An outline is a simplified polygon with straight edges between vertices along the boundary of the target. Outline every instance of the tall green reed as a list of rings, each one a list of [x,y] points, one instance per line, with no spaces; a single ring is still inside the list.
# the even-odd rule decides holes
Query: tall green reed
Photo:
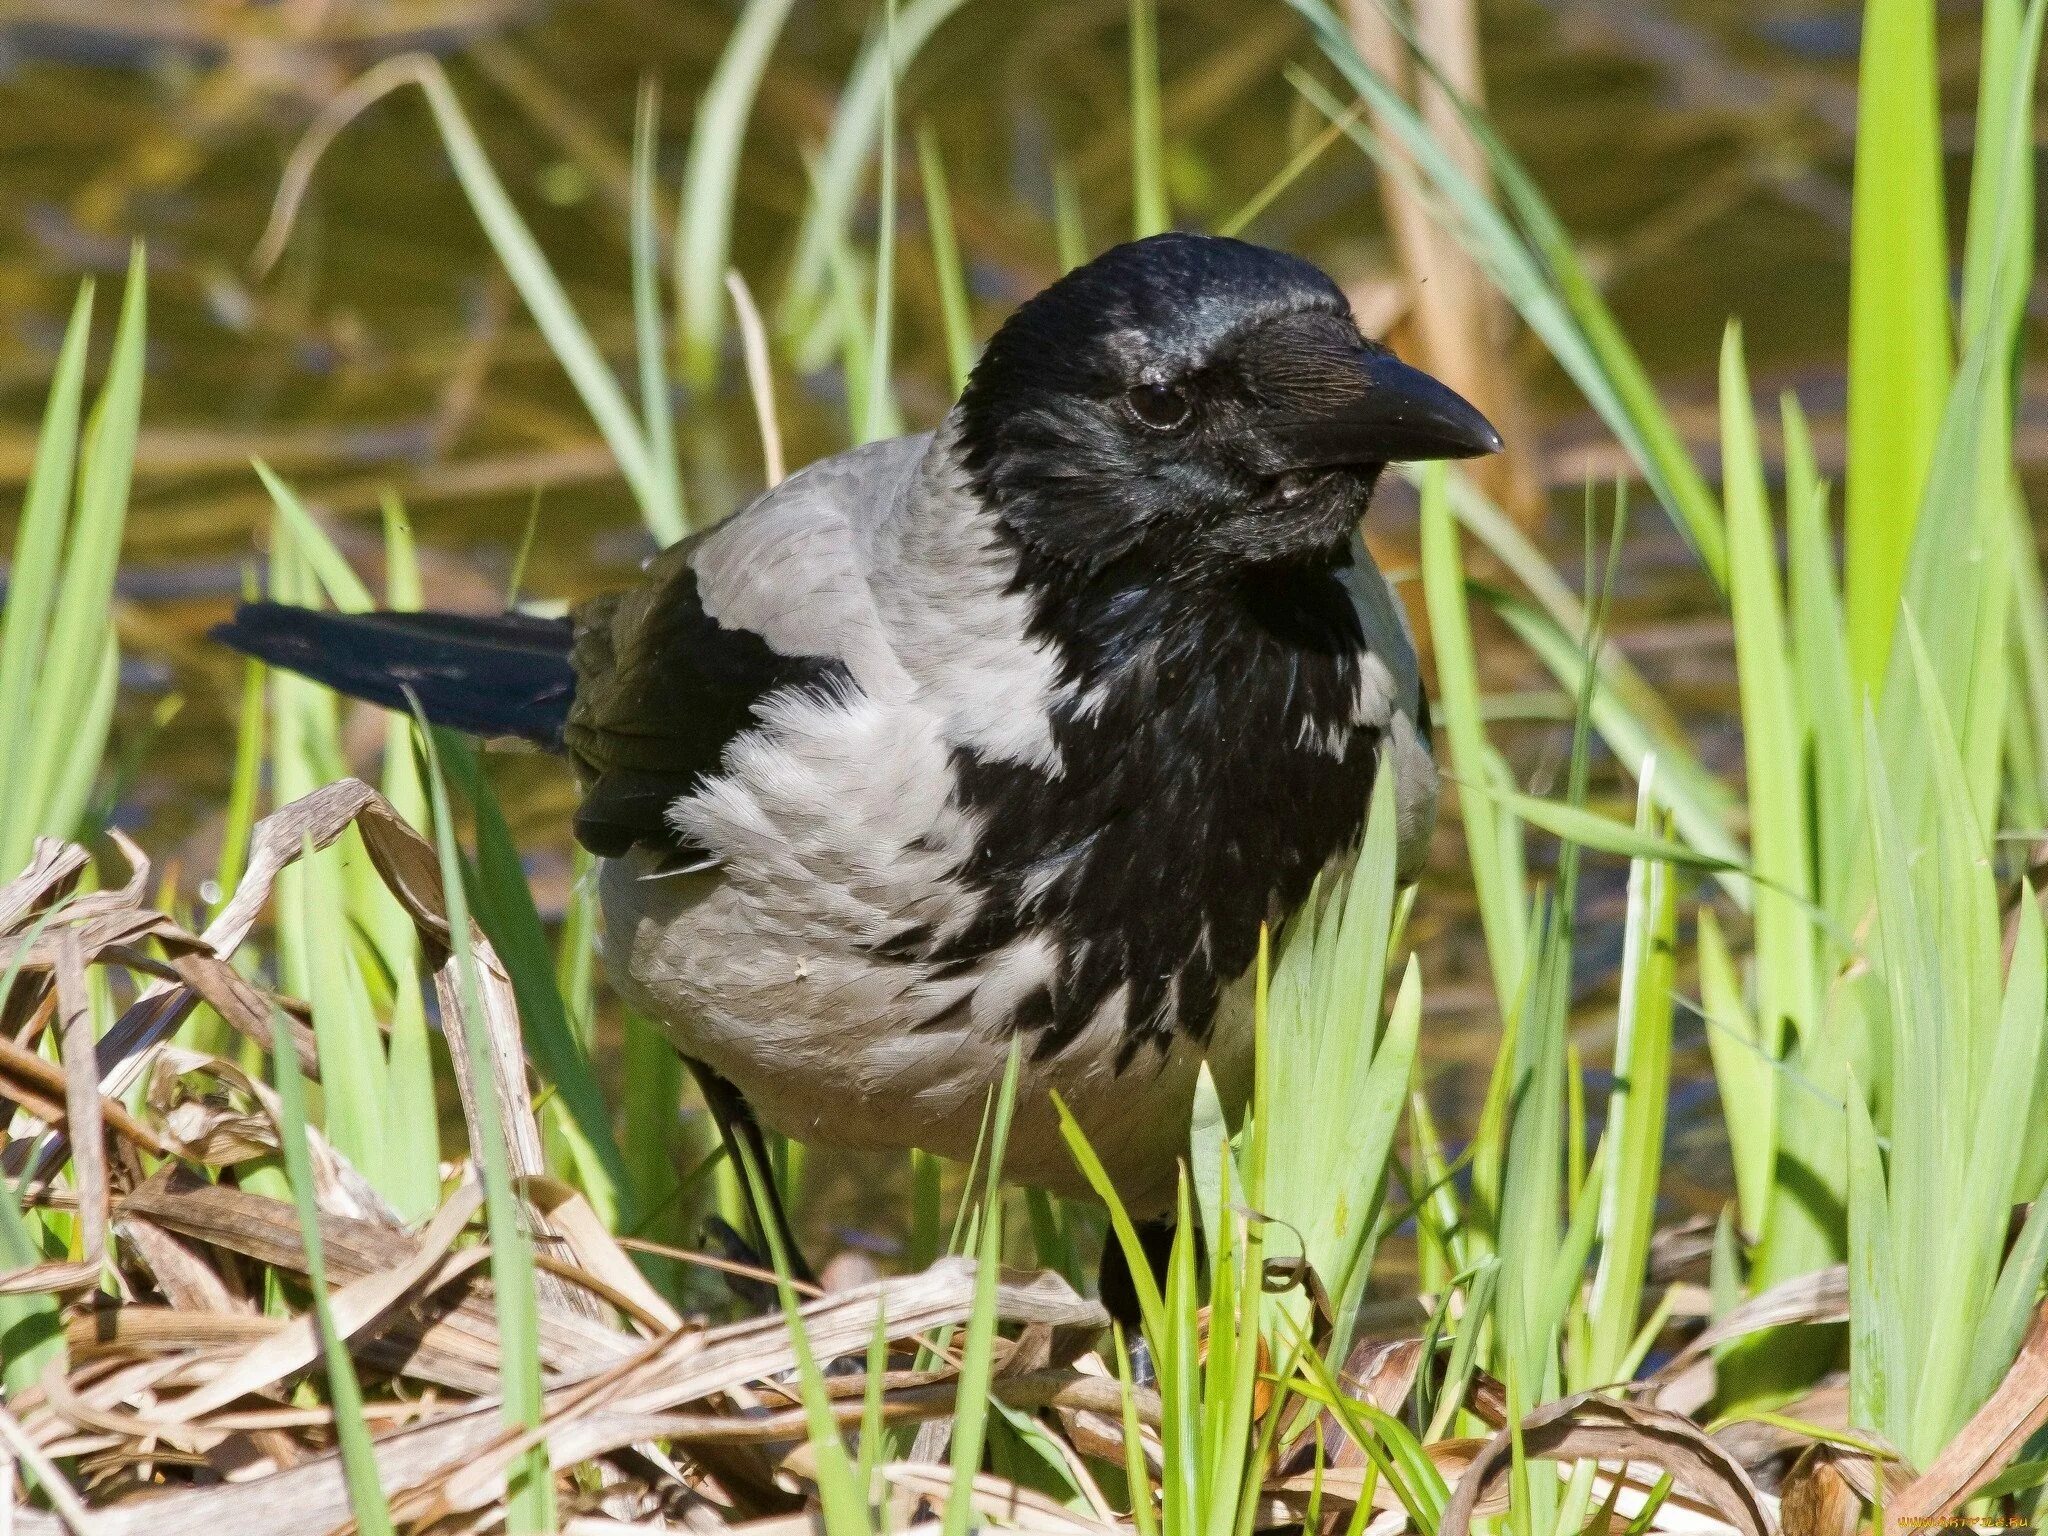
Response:
[[[35,837],[76,835],[101,767],[113,713],[120,656],[109,614],[128,503],[142,398],[146,320],[146,264],[139,246],[131,257],[106,378],[89,414],[83,408],[93,304],[92,284],[82,287],[63,340],[15,536],[4,617],[0,617],[0,786],[0,869],[10,875],[26,863]]]

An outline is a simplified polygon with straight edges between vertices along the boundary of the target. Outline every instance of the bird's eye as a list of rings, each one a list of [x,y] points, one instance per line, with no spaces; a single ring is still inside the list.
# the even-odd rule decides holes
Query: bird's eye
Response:
[[[1173,431],[1185,425],[1191,414],[1188,400],[1179,388],[1164,384],[1144,384],[1131,389],[1126,398],[1132,414],[1146,427],[1159,431]]]

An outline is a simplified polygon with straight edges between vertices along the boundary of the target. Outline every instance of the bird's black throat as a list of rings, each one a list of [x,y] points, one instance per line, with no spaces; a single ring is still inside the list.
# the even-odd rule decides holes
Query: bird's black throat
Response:
[[[1250,568],[1198,592],[1130,570],[1081,571],[1016,540],[1017,588],[1031,599],[1033,637],[1051,641],[1062,660],[1062,685],[1050,714],[1059,772],[957,750],[958,797],[984,828],[975,856],[959,873],[983,897],[972,925],[937,942],[924,933],[901,935],[898,951],[946,969],[966,969],[1026,933],[1050,934],[1062,959],[1055,977],[1018,1008],[1014,1026],[1037,1035],[1036,1052],[1049,1055],[1076,1039],[1119,987],[1128,987],[1121,1063],[1179,1036],[1206,1039],[1221,988],[1253,963],[1261,925],[1295,909],[1324,865],[1356,843],[1369,795],[1381,733],[1353,725],[1367,652],[1357,613],[1339,575],[1349,543],[1307,560]]]

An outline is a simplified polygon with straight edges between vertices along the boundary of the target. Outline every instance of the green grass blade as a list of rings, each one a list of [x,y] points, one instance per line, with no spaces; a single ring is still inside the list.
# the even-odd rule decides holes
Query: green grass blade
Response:
[[[447,786],[432,730],[421,720],[419,740],[426,759],[436,847],[457,973],[457,992],[470,1027],[464,1031],[472,1081],[480,1100],[477,1129],[483,1145],[471,1150],[483,1173],[492,1280],[498,1315],[501,1410],[505,1426],[516,1433],[539,1426],[543,1406],[534,1257],[524,1211],[511,1182],[510,1161],[496,1104],[496,1088],[470,926],[469,904]],[[521,1455],[508,1476],[507,1530],[517,1536],[556,1529],[556,1505],[547,1448],[539,1444]]]
[[[639,1213],[634,1234],[679,1246],[697,1229],[700,1210],[692,1191],[685,1188],[677,1170],[694,1162],[681,1114],[686,1075],[681,1059],[660,1028],[629,1010],[621,1022],[620,1146],[625,1159],[633,1209]],[[639,1256],[638,1261],[667,1295],[683,1276],[673,1261],[654,1256]]]
[[[2008,1374],[2030,1319],[2032,1304],[2048,1265],[2048,1203],[2039,1187],[2016,1191],[2015,1174],[2024,1174],[2026,1116],[2011,1114],[2010,1103],[2020,1102],[2012,1087],[2040,1081],[2042,1020],[2048,1013],[2048,937],[2036,892],[2023,880],[2015,919],[2017,931],[2000,1014],[1997,1043],[1982,1087],[1981,1112],[1972,1125],[1973,1148],[1967,1163],[1972,1191],[1965,1205],[1981,1226],[2006,1222],[2013,1203],[2031,1203],[2020,1237],[2007,1255],[1976,1324],[1966,1372],[1958,1386],[1954,1412],[1973,1413]],[[1996,1264],[1998,1251],[1986,1247],[1986,1256]],[[2000,1229],[1994,1241],[2002,1248],[2005,1234]]]
[[[833,301],[843,367],[849,433],[856,443],[875,440],[866,434],[877,429],[884,438],[902,431],[892,377],[871,365],[873,309],[864,294],[863,262],[849,242],[842,240],[832,250]],[[870,392],[879,383],[883,393],[877,401]]]
[[[317,1322],[343,1472],[356,1529],[366,1536],[386,1536],[396,1530],[379,1480],[371,1438],[363,1416],[364,1399],[345,1340],[339,1335],[330,1301],[308,1138],[304,1083],[294,1051],[284,1048],[273,1053],[273,1080],[280,1101],[280,1146],[303,1241],[311,1303]],[[280,1014],[275,1021],[281,1039],[287,1024]]]
[[[30,724],[35,680],[43,662],[50,611],[57,589],[75,465],[94,291],[90,281],[81,286],[65,335],[39,431],[34,461],[14,538],[4,612],[0,619],[0,783],[9,787],[0,805],[0,869],[10,874],[26,863],[37,828],[34,807],[25,793],[32,753],[53,750],[48,743],[39,744]]]
[[[2008,1376],[2030,1325],[2044,1275],[2048,1273],[2048,1198],[2037,1192],[1979,1323],[1959,1403],[1963,1412],[1974,1412]]]
[[[970,300],[951,209],[951,198],[936,130],[929,120],[920,123],[917,136],[922,189],[952,388],[956,397],[964,388],[979,351],[973,335]]]
[[[1088,1185],[1109,1212],[1114,1240],[1121,1242],[1131,1273],[1146,1335],[1158,1341],[1167,1337],[1167,1314],[1165,1302],[1135,1228],[1107,1172],[1072,1113],[1056,1093],[1052,1096],[1063,1139]]]
[[[234,892],[244,872],[258,806],[263,770],[267,725],[265,717],[265,667],[253,659],[244,664],[242,693],[237,716],[236,750],[229,793],[223,816],[222,846],[214,883],[220,894],[216,906]]]
[[[292,160],[263,246],[265,255],[273,257],[290,223],[290,218],[321,155],[341,128],[365,107],[404,84],[417,85],[425,95],[451,165],[480,225],[558,362],[566,372],[633,491],[648,529],[664,544],[680,538],[685,528],[663,498],[639,417],[496,172],[439,63],[416,53],[390,59],[370,69],[335,100]]]
[[[674,542],[685,530],[661,499],[651,455],[626,396],[496,173],[446,77],[436,65],[420,65],[418,77],[459,180],[496,253],[559,362],[563,366],[634,491],[651,530],[662,543]]]
[[[1225,1219],[1224,1210],[1225,1165],[1231,1155],[1226,1113],[1209,1064],[1205,1060],[1197,1071],[1189,1138],[1189,1175],[1194,1191],[1196,1211],[1204,1234],[1214,1243]]]
[[[1556,1258],[1565,1244],[1559,1220],[1563,1205],[1565,1058],[1563,987],[1569,941],[1561,921],[1553,914],[1538,948],[1538,972],[1525,1009],[1514,1062],[1514,1083],[1499,1204],[1500,1288],[1495,1307],[1497,1370],[1509,1387],[1511,1416],[1518,1419],[1555,1387],[1557,1319],[1550,1310]]]
[[[1064,161],[1055,162],[1052,175],[1053,221],[1055,242],[1060,270],[1064,273],[1082,265],[1089,259],[1092,248],[1087,233],[1084,207],[1071,165]]]
[[[1747,866],[1707,854],[1662,835],[1641,832],[1629,824],[1574,805],[1517,792],[1464,785],[1464,789],[1486,796],[1524,821],[1554,835],[1568,846],[1628,859],[1649,858],[1705,873],[1752,873]]]
[[[418,960],[417,933],[363,859],[324,851],[287,873],[281,938],[294,967],[303,966],[316,1003],[316,1035],[326,1010],[324,1050],[334,1050],[343,1064],[341,1099],[327,1101],[327,1132],[403,1216],[419,1217],[438,1205],[440,1186],[438,1125],[425,1006],[415,982]],[[333,701],[314,685],[279,676],[278,753],[279,786],[293,798],[344,771]],[[278,547],[303,564],[339,611],[368,612],[377,601],[290,487],[259,459],[252,465],[275,505],[280,529]],[[407,727],[391,731],[387,724],[385,783],[387,798],[417,826],[426,822],[426,803]],[[418,607],[420,587],[409,527],[394,500],[384,510],[392,607]],[[346,947],[320,941],[314,914],[337,911],[369,944],[361,960]],[[368,993],[366,966],[389,978],[390,1048],[386,1056]]]
[[[1354,90],[1369,102],[1376,122],[1392,132],[1405,154],[1393,158],[1373,136],[1354,126],[1347,135],[1379,163],[1383,174],[1421,177],[1437,196],[1425,199],[1552,354],[1638,464],[1658,497],[1718,584],[1726,579],[1720,513],[1645,373],[1580,264],[1561,226],[1521,167],[1477,112],[1464,111],[1465,127],[1486,152],[1493,178],[1514,201],[1517,217],[1536,234],[1533,245],[1461,166],[1460,157],[1436,137],[1413,106],[1360,58],[1345,26],[1325,0],[1288,0],[1308,22],[1318,44]],[[1350,111],[1311,76],[1290,70],[1289,81],[1332,123],[1348,119]],[[1443,85],[1447,99],[1457,100],[1455,89]]]
[[[875,1471],[887,1449],[882,1413],[882,1393],[888,1367],[888,1332],[885,1312],[878,1307],[875,1327],[864,1362],[865,1376],[862,1419],[857,1441],[858,1454],[854,1469],[856,1486],[863,1489],[872,1488]]]
[[[1330,881],[1286,926],[1268,986],[1263,1056],[1272,1100],[1295,1111],[1261,1123],[1267,1157],[1259,1208],[1278,1223],[1271,1242],[1296,1241],[1326,1288],[1335,1313],[1330,1348],[1342,1360],[1360,1299],[1371,1237],[1380,1215],[1380,1192],[1412,1071],[1420,1009],[1420,982],[1411,964],[1391,1018],[1383,1030],[1381,1019],[1394,909],[1396,844],[1394,775],[1384,771],[1376,778],[1363,846],[1350,877]],[[1296,1324],[1309,1321],[1297,1308]]]
[[[1900,1325],[1891,1226],[1883,1169],[1876,1136],[1859,1088],[1849,1098],[1849,1274],[1852,1304],[1850,1311],[1850,1424],[1893,1437],[1899,1399],[1902,1395],[1905,1346]]]
[[[642,420],[650,488],[656,499],[648,514],[652,526],[681,529],[687,525],[675,436],[674,411],[668,374],[668,342],[662,305],[655,183],[660,94],[651,79],[643,83],[637,106],[631,175],[630,242],[632,298]]]
[[[674,251],[684,377],[701,394],[716,383],[725,325],[725,274],[729,263],[738,176],[748,123],[764,73],[795,0],[748,0],[734,25],[698,107],[684,171]]]
[[[2012,367],[2033,267],[2031,125],[2044,8],[2037,1],[2029,9],[2012,61],[2016,77],[2007,86],[1986,82],[1987,103],[2005,107],[2002,129],[1993,136],[2003,147],[1995,165],[1977,167],[2002,189],[1990,203],[1996,219],[1972,224],[1969,268],[1982,276],[1970,310],[1975,324],[1943,409],[1904,580],[1905,600],[1919,623],[1970,774],[1972,797],[1988,828],[1996,814],[2009,669],[2003,664],[2012,587],[2006,541],[2013,534]],[[1923,763],[1913,747],[1916,712],[1900,703],[1913,665],[1909,650],[1894,631],[1880,716],[1899,811],[1917,828],[1930,803]]]
[[[381,1038],[352,948],[336,940],[336,918],[345,905],[335,860],[328,859],[309,871],[308,878],[293,882],[289,940],[306,980],[301,995],[311,1000],[315,1038],[322,1074],[323,1128],[335,1147],[382,1193],[393,1184],[387,1166],[387,1075]],[[315,857],[309,848],[302,864]]]
[[[363,923],[392,982],[387,1084],[387,1154],[392,1204],[406,1219],[421,1219],[439,1204],[441,1162],[431,1034],[419,985],[420,945],[412,920],[382,890],[371,892],[362,912]],[[392,715],[384,720],[386,735],[382,792],[402,817],[422,831],[429,825],[429,804],[409,722]],[[422,605],[422,587],[411,526],[396,495],[387,495],[383,504],[386,562],[386,607],[414,611]]]
[[[1676,963],[1676,884],[1669,869],[1660,863],[1636,861],[1630,871],[1617,1016],[1618,1030],[1606,1135],[1612,1153],[1607,1160],[1599,1222],[1601,1253],[1590,1296],[1588,1386],[1617,1379],[1636,1332],[1656,1210],[1671,1067],[1673,1004]],[[1646,771],[1639,795],[1638,827],[1652,831],[1655,821],[1652,769]]]
[[[1996,823],[2010,668],[2003,664],[2014,584],[2007,577],[2024,562],[2007,548],[2014,535],[2031,544],[2032,532],[2020,532],[2013,458],[2014,380],[2034,262],[2033,120],[2045,7],[2033,0],[2016,40],[1986,37],[1985,67],[2009,66],[2010,78],[1985,80],[1980,88],[1980,143],[1997,151],[1977,164],[1967,258],[1965,355],[1943,414],[1905,581],[1905,598],[1923,629],[1969,773],[1970,791],[1987,831]],[[1895,638],[1886,682],[1887,700],[1904,669],[1905,650]]]
[[[545,935],[509,829],[472,748],[460,737],[443,733],[440,763],[471,805],[478,830],[477,915],[507,964],[520,1005],[527,1045],[543,1079],[555,1090],[547,1102],[566,1130],[578,1186],[607,1219],[616,1218],[627,1183],[624,1163],[610,1128],[609,1111],[563,1005]],[[374,597],[288,486],[259,461],[255,467],[299,551],[340,609],[359,613],[374,606]],[[395,915],[381,898],[358,905],[357,920],[377,934],[389,967],[410,974],[412,945],[378,920]],[[395,774],[402,809],[424,809],[409,736],[400,736],[387,755],[387,775]],[[401,1185],[416,1199],[427,1183],[423,1146],[414,1146],[405,1157],[408,1175],[389,1168],[378,1184],[396,1199]],[[417,572],[411,570],[409,541],[400,533],[392,552],[392,571],[404,585],[397,597],[417,604]],[[417,1084],[420,1050],[410,1046],[404,1068],[413,1087],[398,1098],[415,1110],[430,1086]],[[344,995],[352,988],[338,977],[320,996]],[[394,1050],[399,1045],[401,1018],[394,1018]],[[332,946],[312,945],[309,950],[340,955]],[[403,529],[402,515],[386,526]]]
[[[846,241],[868,165],[880,136],[891,75],[900,79],[933,32],[960,8],[966,0],[912,0],[899,11],[889,37],[878,28],[863,50],[844,87],[830,133],[812,178],[813,194],[797,239],[797,248],[778,310],[778,328],[786,339],[795,339],[812,330],[832,286],[833,249]],[[802,354],[798,364],[808,371],[823,365],[823,357]]]
[[[1873,690],[1883,680],[1914,531],[1914,516],[1932,459],[1950,372],[1947,225],[1942,177],[1934,0],[1869,0],[1864,15],[1852,224],[1845,577],[1849,646],[1857,677]]]
[[[859,1536],[871,1530],[867,1490],[858,1481],[837,1424],[823,1374],[809,1340],[790,1279],[789,1258],[782,1241],[779,1224],[763,1218],[760,1229],[767,1239],[776,1276],[778,1296],[796,1358],[799,1390],[815,1466],[814,1474],[826,1536]],[[750,1147],[740,1145],[740,1173],[757,1212],[765,1212],[769,1206],[770,1171],[758,1165]],[[877,1330],[886,1329],[886,1317],[877,1316]]]
[[[119,690],[120,656],[109,616],[109,631],[100,638],[87,673],[87,693],[77,713],[71,717],[69,739],[59,737],[53,759],[58,765],[51,793],[42,810],[43,824],[54,833],[88,839],[97,835],[97,828],[85,825],[96,782],[105,757]],[[117,768],[110,793],[118,800],[123,780]]]
[[[1157,1536],[1158,1522],[1150,1479],[1150,1469],[1141,1428],[1133,1385],[1130,1352],[1120,1324],[1112,1326],[1117,1375],[1121,1388],[1123,1441],[1131,1479],[1132,1522],[1139,1536]]]
[[[973,1516],[973,1504],[965,1493],[980,1468],[988,1418],[996,1318],[996,1292],[1000,1274],[1003,1226],[1000,1179],[1016,1098],[1022,1051],[1021,1037],[1013,1036],[1001,1085],[997,1095],[987,1161],[974,1298],[964,1338],[950,1454],[954,1485],[943,1516],[942,1536],[965,1536]]]
[[[1827,486],[1819,478],[1805,415],[1789,391],[1781,400],[1786,448],[1788,605],[1797,705],[1807,732],[1813,853],[1812,893],[1825,909],[1839,912],[1846,906],[1848,878],[1861,842],[1858,830],[1862,794],[1859,710],[1835,573],[1836,564],[1828,512]]]
[[[1481,716],[1477,667],[1458,532],[1448,501],[1448,470],[1433,464],[1423,478],[1421,525],[1423,586],[1436,663],[1438,707],[1449,742],[1451,774],[1462,787],[1483,783],[1489,777],[1492,761]],[[1502,839],[1521,835],[1513,819],[1488,796],[1461,790],[1458,798],[1497,998],[1504,1010],[1524,972],[1528,947],[1526,897],[1517,871],[1500,854]]]
[[[0,1383],[10,1395],[33,1388],[52,1361],[61,1359],[65,1351],[64,1325],[57,1298],[47,1292],[22,1295],[0,1295]],[[12,1179],[0,1175],[0,1272],[12,1272],[41,1263],[48,1257],[37,1245],[35,1233],[20,1207]]]
[[[1974,1025],[1970,998],[1951,989],[1955,976],[1949,882],[1968,855],[1943,833],[1924,838],[1898,818],[1873,724],[1866,730],[1868,830],[1876,875],[1877,919],[1873,957],[1889,1012],[1890,1157],[1887,1168],[1888,1240],[1895,1257],[1889,1291],[1871,1300],[1886,1302],[1880,1323],[1903,1340],[1882,1373],[1884,1420],[1866,1425],[1884,1431],[1916,1465],[1926,1465],[1946,1437],[1940,1383],[1952,1366],[1946,1356],[1959,1323],[1955,1302],[1967,1293],[1973,1234],[1959,1228],[1959,1158],[1967,1155],[1961,1113],[1967,1106],[1967,1067],[1955,1045]],[[1922,691],[1923,741],[1950,760],[1944,772],[1953,779],[1955,750],[1938,695]],[[1850,1239],[1852,1254],[1852,1310],[1860,1302],[1854,1287],[1864,1271],[1855,1266],[1859,1204],[1858,1130],[1852,1105]],[[1937,1251],[1951,1262],[1929,1267],[1919,1257]],[[1852,1402],[1857,1392],[1852,1354]]]
[[[29,700],[31,749],[23,778],[10,784],[8,795],[26,807],[13,836],[72,834],[103,755],[111,704],[106,678],[116,664],[110,609],[127,512],[144,382],[147,301],[145,261],[139,246],[132,254],[106,380],[83,429],[75,480],[75,498],[45,644]]]
[[[874,262],[873,321],[866,361],[869,373],[865,395],[866,411],[860,427],[860,441],[878,441],[901,430],[894,408],[892,379],[897,209],[897,139],[896,0],[884,0],[883,15],[884,57],[891,65],[883,73],[879,206]]]
[[[1913,1212],[1919,1238],[1944,1245],[1945,1263],[1931,1267],[1920,1334],[1925,1348],[1913,1402],[1914,1435],[1930,1455],[1961,1428],[1969,1410],[1960,1397],[1974,1336],[1992,1292],[2005,1248],[2012,1192],[2022,1150],[2023,1116],[2011,1113],[2012,1084],[2032,1084],[2037,1078],[2043,1019],[2040,967],[2016,951],[2011,987],[2002,986],[2002,910],[1954,733],[1935,689],[1931,666],[1908,611],[1901,632],[1914,648],[1917,684],[1927,712],[1926,743],[1938,805],[1938,837],[1917,856],[1923,878],[1935,881],[1921,908],[1933,928],[1929,949],[1939,969],[1935,990],[1948,1014],[1894,1019],[1900,1061],[1914,1060],[1913,1077],[1894,1077],[1893,1182],[1904,1200],[1933,1198]],[[1918,1070],[1922,1030],[1934,1033],[1924,1049],[1941,1068],[1932,1080]],[[1887,966],[1902,949],[1888,926],[1881,937]],[[1917,1150],[1935,1161],[1922,1171],[1908,1161]]]
[[[364,613],[376,608],[375,596],[346,560],[295,492],[260,459],[252,460],[252,468],[272,500],[285,532],[329,599],[343,613]]]
[[[1688,746],[1681,745],[1675,757],[1665,758],[1666,741],[1653,723],[1637,713],[1618,687],[1611,646],[1604,650],[1598,676],[1588,679],[1585,655],[1578,642],[1547,614],[1513,596],[1468,583],[1573,696],[1589,689],[1593,727],[1621,762],[1637,773],[1647,761],[1654,760],[1658,769],[1652,783],[1659,805],[1671,814],[1675,829],[1685,842],[1709,856],[1738,866],[1746,860],[1745,850],[1725,826],[1735,808],[1733,795]],[[1724,882],[1747,908],[1752,892],[1746,882],[1728,879]]]
[[[2029,37],[2035,5],[2015,0],[1991,0],[1983,6],[1976,131],[1972,165],[1983,173],[1972,175],[1963,268],[1961,332],[1972,336],[1992,320],[1991,310],[1998,293],[2024,293],[2029,278],[2034,192],[2031,165],[2013,162],[2011,129],[2017,106],[2022,116],[2031,115],[2019,99],[2032,93],[2033,62],[2027,55],[2039,45]],[[2025,232],[2009,244],[1997,238],[2001,224],[2009,218]]]
[[[373,932],[394,914],[348,837],[338,846],[310,853],[280,874],[278,951],[287,986],[313,1003],[313,1026],[322,1065],[323,1128],[331,1141],[387,1199],[413,1206],[438,1199],[438,1162],[429,1173],[411,1156],[402,1172],[394,1161],[408,1141],[394,1142],[389,1131],[394,1104],[383,1042],[357,952],[351,944],[334,942],[336,917],[348,929]],[[290,489],[259,460],[253,466],[277,508],[271,594],[280,601],[316,602],[315,582],[342,612],[362,612],[374,606],[374,598]],[[273,788],[280,804],[299,797],[344,774],[335,701],[325,689],[295,676],[273,674]],[[412,968],[397,955],[385,956],[397,993],[410,987]],[[421,1088],[415,1083],[408,1099],[416,1101]]]
[[[1697,950],[1708,1046],[1730,1144],[1738,1215],[1742,1230],[1753,1238],[1764,1232],[1773,1189],[1773,1173],[1777,1163],[1777,1073],[1746,1001],[1731,952],[1711,907],[1699,912]]]
[[[504,961],[517,995],[526,1046],[543,1081],[554,1089],[548,1104],[561,1115],[561,1125],[574,1155],[573,1179],[607,1220],[616,1219],[630,1187],[624,1161],[611,1129],[610,1112],[585,1051],[575,1035],[556,980],[553,958],[511,832],[472,746],[461,737],[439,731],[436,742],[439,765],[449,784],[470,807],[475,820],[477,851],[474,897],[476,916]]]
[[[1728,327],[1721,361],[1721,407],[1730,586],[1742,704],[1753,866],[1761,884],[1755,896],[1758,1008],[1765,1047],[1774,1058],[1782,1053],[1782,1033],[1788,1026],[1803,1038],[1816,1026],[1818,1010],[1813,929],[1809,916],[1809,840],[1805,786],[1806,730],[1799,716],[1777,566],[1777,542],[1769,508],[1739,327]]]
[[[1131,161],[1133,182],[1133,236],[1140,239],[1171,228],[1171,214],[1165,176],[1155,0],[1129,0],[1129,47]]]
[[[1590,630],[1584,603],[1534,540],[1465,475],[1452,469],[1447,477],[1451,507],[1457,518],[1514,575],[1549,620],[1569,637],[1581,637]],[[1631,713],[1642,721],[1656,741],[1659,761],[1668,769],[1677,758],[1693,756],[1691,746],[1679,717],[1617,648],[1609,647],[1601,658],[1603,678]],[[1724,806],[1732,808],[1737,798],[1723,786],[1719,786]],[[1581,685],[1572,682],[1567,689],[1576,697]]]
[[[1329,123],[1297,150],[1287,163],[1235,211],[1214,226],[1214,233],[1227,237],[1239,237],[1250,225],[1344,136],[1362,112],[1362,104],[1356,104],[1345,116]]]

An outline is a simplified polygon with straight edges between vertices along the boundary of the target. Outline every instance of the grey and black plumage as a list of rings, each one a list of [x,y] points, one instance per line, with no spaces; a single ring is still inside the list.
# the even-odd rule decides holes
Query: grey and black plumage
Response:
[[[995,335],[960,402],[934,433],[880,443],[815,463],[716,528],[662,554],[633,589],[584,605],[570,621],[419,615],[343,617],[252,604],[218,633],[231,645],[389,706],[415,694],[428,718],[483,735],[516,735],[566,750],[584,789],[575,835],[600,857],[605,959],[615,983],[695,1061],[731,1081],[771,1127],[809,1141],[969,1155],[1013,1036],[1027,1048],[1007,1171],[1020,1181],[1081,1192],[1048,1099],[1052,1089],[1072,1108],[1135,1213],[1169,1204],[1199,1063],[1207,1059],[1227,1097],[1248,1089],[1250,1042],[1244,982],[1263,922],[1284,920],[1356,845],[1375,773],[1395,771],[1402,857],[1412,868],[1432,826],[1436,785],[1415,658],[1400,608],[1354,531],[1386,462],[1492,452],[1499,440],[1469,404],[1360,336],[1339,289],[1305,261],[1234,241],[1172,234],[1114,249],[1025,304]]]

